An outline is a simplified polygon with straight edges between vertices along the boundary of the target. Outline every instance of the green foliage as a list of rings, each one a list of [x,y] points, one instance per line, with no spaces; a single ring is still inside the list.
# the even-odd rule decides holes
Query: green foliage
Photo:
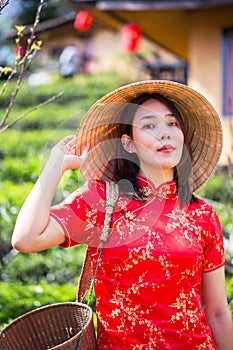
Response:
[[[218,215],[223,228],[223,232],[226,238],[229,238],[229,232],[233,232],[232,213],[233,215],[233,178],[225,171],[220,169],[198,190],[197,194],[203,197],[212,204]]]
[[[112,73],[113,74],[101,76],[101,75],[90,76],[78,75],[68,79],[62,79],[59,75],[55,75],[51,78],[51,82],[47,85],[33,86],[28,85],[27,80],[22,81],[20,88],[20,92],[17,98],[17,105],[21,108],[38,104],[64,90],[64,95],[60,98],[54,101],[52,105],[56,104],[61,105],[65,108],[68,107],[64,104],[68,104],[71,102],[76,102],[76,107],[79,108],[83,104],[87,108],[99,98],[116,87],[122,84],[122,80],[116,74]],[[7,106],[14,87],[13,83],[11,82],[4,93],[1,97],[1,109]],[[2,84],[4,83],[0,83],[0,89]]]
[[[0,161],[4,162],[7,157],[14,159],[18,158],[25,161],[30,157],[37,159],[39,164],[46,146],[51,148],[58,140],[66,135],[71,132],[70,130],[60,129],[62,130],[57,129],[56,131],[50,129],[36,130],[25,130],[22,132],[19,130],[12,129],[5,132],[0,135]],[[21,165],[24,166],[24,164]]]
[[[56,283],[49,283],[43,280],[37,284],[24,284],[20,282],[7,282],[9,283],[0,282],[0,287],[1,291],[0,298],[0,327],[5,325],[10,322],[14,319],[29,311],[48,304],[55,303],[64,302],[75,301],[76,295],[76,291],[77,287],[75,284],[67,283],[64,285],[59,285]]]
[[[0,134],[0,191],[1,195],[0,210],[0,260],[3,264],[9,260],[0,270],[0,327],[26,312],[37,307],[54,302],[71,301],[75,299],[76,286],[83,260],[84,246],[79,246],[67,249],[58,247],[37,253],[29,254],[15,253],[11,251],[12,247],[10,241],[17,215],[19,210],[39,175],[49,155],[51,148],[63,137],[69,134],[75,134],[79,123],[88,108],[99,98],[117,86],[121,85],[120,80],[115,74],[105,76],[77,76],[71,79],[63,79],[57,76],[52,79],[51,83],[45,86],[35,87],[30,87],[25,79],[22,84],[14,110],[13,118],[25,112],[27,108],[37,104],[63,90],[65,94],[59,99],[48,105],[34,112],[11,129]],[[55,196],[55,202],[60,202],[69,193],[78,187],[83,181],[77,169],[65,174]],[[13,90],[11,83],[2,97],[0,113],[2,115]]]
[[[0,190],[1,194],[0,211],[0,254],[1,258],[11,250],[10,238],[13,231],[14,223],[16,219],[19,209],[22,205],[26,194],[30,191],[33,185],[31,182],[24,183],[20,185],[15,183],[8,180],[3,181],[0,178]]]
[[[228,276],[226,279],[226,288],[228,300],[229,307],[231,312],[232,318],[233,320],[233,278]]]
[[[46,129],[70,129],[75,133],[80,121],[88,109],[92,104],[106,93],[122,84],[117,74],[103,76],[97,75],[95,77],[79,75],[69,79],[63,79],[57,75],[54,76],[49,84],[35,87],[29,86],[26,80],[22,82],[18,96],[10,117],[8,121],[9,123],[19,116],[26,112],[29,108],[33,107],[61,92],[65,92],[62,96],[56,99],[51,103],[31,113],[19,123],[14,126],[15,129],[25,130]],[[12,81],[2,96],[0,96],[0,115],[4,115],[5,109],[9,102],[13,89]],[[0,84],[1,89],[1,81]]]
[[[55,282],[59,284],[65,284],[69,282],[74,282],[77,277],[80,273],[83,260],[84,250],[85,252],[84,246],[81,245],[66,249],[58,247],[43,252],[28,254],[18,253],[11,262],[4,267],[1,274],[1,280],[6,282],[19,281],[22,283],[29,284],[31,283],[38,284],[42,279],[50,283]]]
[[[47,155],[52,146],[62,137],[70,133],[70,130],[57,130],[56,133],[49,130],[42,131],[40,130],[23,131],[17,130],[10,130],[1,135],[0,140],[1,157],[0,162],[0,189],[1,193],[0,212],[0,228],[1,232],[0,237],[1,253],[1,257],[5,255],[11,249],[10,238],[12,234],[15,222],[19,209],[35,183],[45,162]],[[66,174],[55,196],[55,202],[60,202],[70,192],[82,183],[82,179],[79,174],[78,170]],[[47,150],[45,146],[47,141]]]
[[[216,174],[209,179],[198,191],[199,194],[204,197],[223,204],[231,205],[233,202],[233,180],[232,176],[228,175],[227,172],[219,170]]]
[[[23,164],[23,168],[21,165],[22,161],[19,159],[14,159],[11,157],[7,156],[5,159],[2,169],[6,177],[6,178],[10,178],[13,182],[18,180],[20,182],[33,180],[34,182],[37,177],[39,172],[37,159],[34,158],[36,157],[28,157],[27,162],[28,163]]]

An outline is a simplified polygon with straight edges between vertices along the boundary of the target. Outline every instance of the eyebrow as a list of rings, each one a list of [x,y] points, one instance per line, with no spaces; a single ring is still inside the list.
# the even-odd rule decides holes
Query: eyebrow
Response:
[[[155,115],[147,115],[143,116],[139,119],[141,120],[148,119],[156,118],[159,116]],[[165,115],[163,116],[165,117],[173,117],[177,119],[173,113],[169,113]]]

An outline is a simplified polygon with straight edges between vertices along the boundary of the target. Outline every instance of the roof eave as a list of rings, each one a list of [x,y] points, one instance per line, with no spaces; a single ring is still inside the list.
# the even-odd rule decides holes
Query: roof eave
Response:
[[[123,10],[132,11],[153,10],[157,9],[158,10],[181,9],[195,9],[213,7],[232,5],[233,4],[233,0],[221,0],[223,1],[215,0],[182,0],[174,1],[176,0],[158,1],[141,1],[133,0],[135,1],[127,0],[123,1],[123,0],[114,1],[114,0],[70,0],[69,2],[72,7],[81,9],[84,8],[94,8],[100,10]]]

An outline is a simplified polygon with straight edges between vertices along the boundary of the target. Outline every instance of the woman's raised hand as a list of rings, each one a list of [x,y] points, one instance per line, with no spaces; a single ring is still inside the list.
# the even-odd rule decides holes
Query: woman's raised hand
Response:
[[[18,216],[12,238],[12,245],[18,250],[25,252],[33,252],[43,250],[62,243],[65,239],[64,234],[50,221],[50,210],[57,186],[65,170],[79,168],[84,161],[87,155],[87,150],[84,151],[80,157],[75,155],[75,150],[76,140],[75,136],[68,136],[64,138],[53,147],[51,151],[50,157],[43,170],[39,178],[24,203]]]
[[[75,153],[76,145],[76,138],[74,135],[70,135],[64,138],[54,146],[51,152],[51,158],[52,158],[56,161],[61,162],[61,167],[62,173],[67,170],[72,169],[79,168],[81,165],[85,160],[87,156],[88,151],[87,149],[83,150],[83,152],[81,156],[77,156]]]

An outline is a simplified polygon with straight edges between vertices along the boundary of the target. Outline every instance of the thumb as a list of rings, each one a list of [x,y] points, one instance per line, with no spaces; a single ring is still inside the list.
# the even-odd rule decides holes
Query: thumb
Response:
[[[66,170],[70,169],[74,169],[82,167],[81,166],[85,161],[87,157],[88,153],[88,149],[86,149],[82,152],[81,156],[78,156],[74,154],[69,155],[71,154],[65,156],[65,162],[64,166]]]

